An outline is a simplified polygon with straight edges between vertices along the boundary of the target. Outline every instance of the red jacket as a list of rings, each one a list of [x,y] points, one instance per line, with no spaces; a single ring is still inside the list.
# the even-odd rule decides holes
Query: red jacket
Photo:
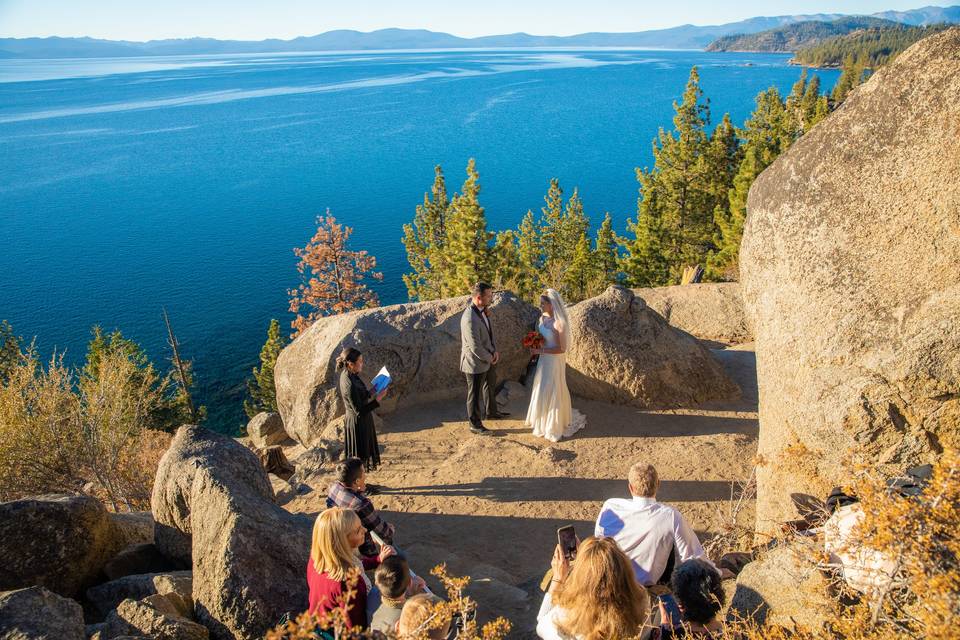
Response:
[[[309,612],[318,614],[330,611],[336,608],[346,589],[346,582],[334,580],[325,573],[317,573],[312,558],[307,562],[307,580],[309,591]],[[368,624],[366,613],[367,590],[364,580],[360,579],[355,588],[357,592],[347,609],[347,627],[367,628]],[[362,557],[363,569],[368,570],[376,567],[380,564],[378,557]]]

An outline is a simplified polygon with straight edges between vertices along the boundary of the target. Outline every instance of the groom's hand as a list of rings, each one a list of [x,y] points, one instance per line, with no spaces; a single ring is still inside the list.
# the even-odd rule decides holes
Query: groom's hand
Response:
[[[490,363],[494,365],[497,364],[500,358],[500,356],[499,352],[494,352],[492,361]]]

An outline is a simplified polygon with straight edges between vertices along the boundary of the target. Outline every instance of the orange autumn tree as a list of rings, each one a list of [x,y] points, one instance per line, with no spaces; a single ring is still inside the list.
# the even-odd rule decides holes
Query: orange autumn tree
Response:
[[[291,297],[289,310],[297,315],[291,324],[294,337],[307,328],[318,318],[334,315],[361,308],[379,306],[378,296],[365,283],[366,279],[382,280],[382,273],[373,271],[376,265],[376,259],[365,251],[356,251],[348,249],[348,241],[353,232],[352,228],[337,223],[328,208],[325,216],[318,217],[317,231],[306,247],[293,249],[299,258],[298,269],[303,280],[297,288],[287,291]]]

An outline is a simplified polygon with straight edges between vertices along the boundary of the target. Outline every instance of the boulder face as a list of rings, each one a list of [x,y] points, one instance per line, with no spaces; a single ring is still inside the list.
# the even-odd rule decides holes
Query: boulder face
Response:
[[[759,455],[767,462],[758,469],[757,519],[761,531],[773,531],[776,522],[795,518],[789,495],[796,492],[824,497],[831,487],[847,481],[846,463],[858,459],[893,470],[932,460],[946,445],[960,446],[960,286],[956,277],[960,258],[960,101],[960,28],[953,28],[918,42],[854,91],[834,114],[811,130],[759,176],[750,190],[740,258],[742,293],[755,338],[760,397]]]
[[[236,638],[261,638],[286,613],[298,614],[308,608],[308,593],[305,575],[310,547],[313,522],[307,516],[291,514],[256,492],[224,478],[216,468],[201,467],[196,472],[191,495],[193,534],[193,595],[197,620],[206,626],[216,640],[232,640]]]
[[[101,503],[93,497],[82,495],[50,494],[0,504],[0,590],[18,589],[38,585],[67,597],[75,597],[98,578],[105,564],[118,550],[118,535],[114,524]]]
[[[721,366],[701,344],[691,336],[672,327],[629,289],[613,286],[599,296],[577,303],[567,310],[574,338],[572,347],[567,355],[567,380],[571,393],[592,399],[647,408],[665,408],[691,406],[707,401],[734,398],[740,390],[726,375]]]
[[[194,477],[199,468],[215,466],[221,476],[268,500],[273,498],[271,484],[256,455],[234,439],[194,425],[186,425],[179,428],[168,449],[160,460],[152,493],[151,505],[155,523],[155,544],[162,554],[185,568],[191,566],[191,495]]]
[[[366,369],[363,375],[368,381],[385,365],[392,375],[391,389],[383,405],[383,410],[461,396],[465,391],[465,381],[459,369],[460,353],[460,316],[469,303],[469,296],[361,310],[320,319],[282,350],[275,365],[278,407],[287,433],[306,446],[317,441],[330,421],[342,415],[343,411],[337,389],[339,375],[335,370],[335,360],[344,345],[354,346],[363,352]],[[509,292],[497,292],[491,310],[491,321],[501,361],[496,367],[499,380],[519,379],[529,360],[529,352],[522,347],[522,337],[532,329],[539,315],[538,310]]]
[[[278,413],[270,412],[260,412],[248,422],[247,429],[247,433],[254,445],[258,448],[264,448],[284,442],[287,438],[282,419]]]
[[[42,587],[35,586],[13,591],[0,592],[0,638],[7,640],[84,640],[86,636],[82,608],[77,602],[60,596]]]
[[[741,344],[752,340],[752,333],[749,329],[738,282],[725,283],[703,283],[635,289],[634,293],[645,301],[648,306],[659,314],[672,326],[688,333],[699,339],[731,344]]]
[[[790,628],[799,627],[814,631],[822,629],[826,621],[833,619],[839,614],[839,600],[830,577],[821,571],[814,563],[823,548],[806,541],[799,541],[788,545],[774,548],[759,559],[747,564],[737,578],[736,587],[727,612],[727,620],[751,620],[761,625],[776,625]]]

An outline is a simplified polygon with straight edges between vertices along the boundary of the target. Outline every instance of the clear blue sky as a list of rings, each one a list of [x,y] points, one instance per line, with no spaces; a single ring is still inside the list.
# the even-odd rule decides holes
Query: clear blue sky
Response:
[[[820,13],[872,13],[885,10],[905,10],[938,3],[889,0],[753,0],[730,2],[715,0],[476,0],[469,2],[454,0],[23,0],[0,0],[0,37],[73,36],[134,40],[201,36],[229,39],[289,38],[343,28],[365,31],[388,27],[423,28],[467,37],[520,31],[541,35],[566,35],[591,31],[625,32],[667,27],[688,23],[703,25],[731,22],[754,16]]]

